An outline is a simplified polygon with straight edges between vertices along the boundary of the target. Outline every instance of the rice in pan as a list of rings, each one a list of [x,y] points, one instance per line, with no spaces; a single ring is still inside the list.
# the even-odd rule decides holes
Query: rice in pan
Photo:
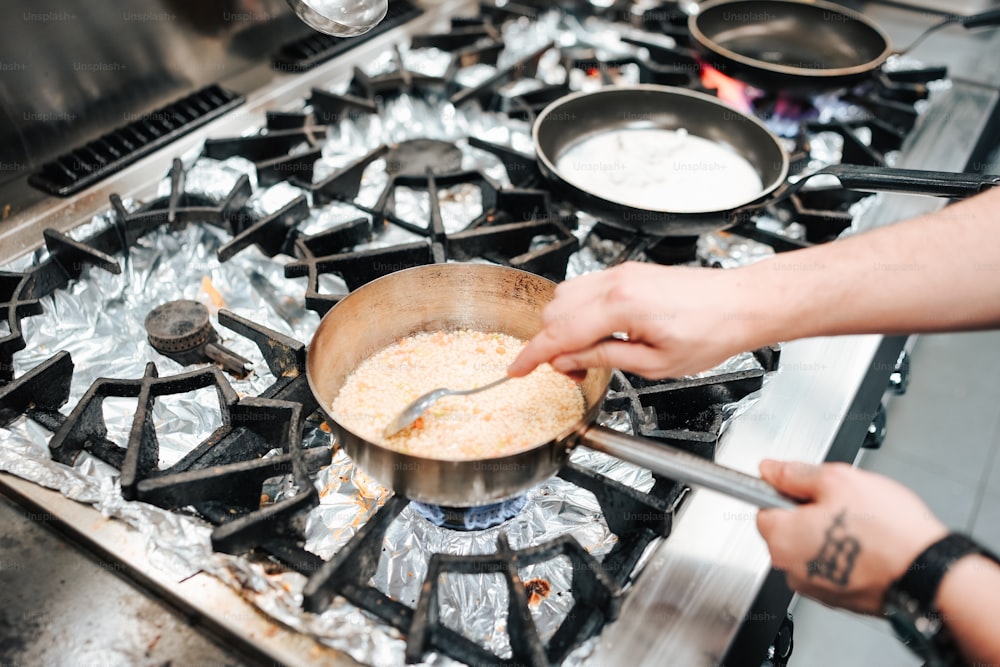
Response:
[[[466,389],[477,387],[501,378],[526,342],[507,334],[468,330],[416,334],[402,339],[362,362],[349,376],[332,405],[332,416],[344,427],[367,440],[401,452],[425,458],[449,460],[469,460],[499,457],[519,452],[549,441],[581,419],[585,409],[584,397],[576,383],[544,364],[526,377],[511,380],[485,392],[468,396],[448,396],[439,400],[410,427],[391,437],[384,437],[384,429],[412,401],[435,388]]]

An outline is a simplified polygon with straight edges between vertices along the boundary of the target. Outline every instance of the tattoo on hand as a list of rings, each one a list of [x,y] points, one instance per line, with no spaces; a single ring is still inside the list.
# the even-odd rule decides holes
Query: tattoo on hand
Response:
[[[860,544],[858,540],[847,533],[845,525],[846,511],[842,511],[834,519],[827,531],[825,541],[816,557],[808,562],[807,567],[809,577],[817,576],[828,580],[841,587],[847,586],[850,575],[860,550]]]

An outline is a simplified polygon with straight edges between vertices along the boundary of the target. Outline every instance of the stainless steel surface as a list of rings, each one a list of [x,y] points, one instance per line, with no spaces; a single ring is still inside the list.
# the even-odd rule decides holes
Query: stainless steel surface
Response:
[[[422,502],[455,507],[482,505],[512,497],[552,476],[568,459],[571,430],[524,452],[481,460],[448,461],[408,455],[373,443],[341,426],[330,414],[330,406],[349,374],[365,359],[400,338],[419,332],[464,328],[505,333],[521,339],[528,339],[539,329],[543,305],[550,300],[556,284],[544,278],[515,269],[485,264],[443,264],[422,266],[395,272],[358,288],[329,311],[321,321],[307,350],[307,375],[311,389],[339,441],[355,464],[396,493]],[[588,423],[598,414],[610,380],[610,370],[590,370],[581,385],[587,407],[582,423]]]
[[[929,39],[910,51],[907,57],[914,61],[932,65],[948,65],[950,78],[995,88],[1000,85],[1000,68],[996,67],[995,59],[986,55],[997,53],[1000,48],[1000,31],[994,29],[970,30],[954,27],[938,31],[933,39]],[[863,13],[888,31],[894,43],[909,44],[924,30],[939,19],[941,15],[914,11],[876,2],[867,2],[862,5]],[[919,166],[928,167],[937,165],[920,164]]]
[[[670,536],[652,555],[643,574],[628,595],[618,621],[605,629],[589,662],[594,665],[718,665],[739,632],[746,627],[767,631],[767,620],[754,616],[753,602],[771,572],[767,551],[754,526],[755,513],[742,502],[705,489],[696,489],[686,501]],[[753,475],[761,458],[772,457],[818,462],[831,457],[852,460],[902,344],[879,336],[809,339],[784,345],[781,369],[766,385],[758,403],[733,423],[721,440],[717,462]],[[0,475],[0,490],[57,519],[65,529],[125,568],[130,578],[155,591],[242,646],[253,646],[268,660],[285,665],[354,664],[350,659],[262,617],[225,585],[205,574],[175,582],[148,560],[142,535],[54,492],[6,475]],[[43,227],[73,228],[106,208],[110,192],[139,197],[152,195],[170,157],[197,147],[207,136],[236,134],[263,121],[264,110],[284,108],[305,96],[311,86],[347,79],[350,70],[408,34],[443,25],[443,18],[467,3],[455,2],[418,20],[408,29],[381,36],[344,57],[306,74],[267,73],[271,86],[251,95],[248,106],[207,126],[70,201],[47,199],[0,225],[0,257],[4,262],[38,245]],[[896,166],[962,171],[997,101],[1000,72],[991,55],[1000,51],[1000,38],[993,34],[959,32],[944,31],[909,55],[928,64],[946,63],[960,80],[936,97],[907,141]],[[860,222],[860,228],[871,228],[942,207],[942,200],[885,194]],[[937,17],[867,2],[863,10],[887,30],[897,43],[906,43]],[[788,263],[790,280],[796,271],[815,269]]]
[[[114,128],[144,117],[157,108],[208,84],[221,82],[246,92],[260,81],[239,83],[239,78],[260,65],[262,54],[269,54],[284,43],[311,33],[281,0],[127,0],[83,5],[69,0],[13,0],[0,4],[0,119],[0,186],[23,178],[25,173],[71,148],[79,146]],[[0,209],[9,204],[13,209],[0,217],[3,221],[39,197],[26,187],[11,192],[0,188]]]
[[[874,4],[893,5],[906,8],[911,11],[918,12],[927,12],[933,15],[942,15],[953,14],[966,16],[993,8],[1000,7],[1000,1],[996,0],[890,0],[868,4]]]
[[[225,583],[207,574],[200,574],[178,581],[150,562],[144,537],[124,523],[106,518],[90,507],[68,499],[56,491],[43,488],[5,473],[0,473],[0,489],[26,509],[29,514],[41,516],[54,528],[82,539],[88,551],[104,562],[114,564],[112,569],[136,585],[138,594],[150,592],[176,608],[201,630],[232,648],[242,664],[322,666],[327,667],[355,667],[359,664],[344,654],[326,647],[305,635],[290,631],[279,623],[262,614]],[[109,664],[85,662],[60,653],[48,664]],[[61,624],[64,620],[57,613],[46,620],[53,625]],[[149,664],[140,659],[119,662],[123,665]],[[18,660],[7,664],[19,664],[23,654],[17,653]],[[33,603],[31,608],[38,609],[38,603]]]
[[[287,0],[289,5],[300,19],[319,32],[340,37],[350,37],[364,34],[377,25],[384,17],[388,8],[388,0]]]
[[[939,22],[931,26],[922,32],[911,42],[905,46],[894,49],[893,55],[903,55],[914,49],[927,38],[941,29],[955,25],[959,25],[967,29],[972,29],[986,27],[994,27],[1000,20],[1000,14],[995,10],[988,10],[968,16],[954,15],[946,17]]]
[[[119,562],[93,557],[67,544],[63,536],[48,526],[56,521],[53,516],[23,508],[0,495],[0,618],[0,665],[64,665],[71,656],[77,665],[160,665],[168,663],[220,667],[245,663],[248,659],[205,638],[204,628],[196,629],[197,619],[174,613],[161,599],[137,593],[123,578],[123,567]]]
[[[589,427],[582,433],[581,442],[585,446],[635,464],[679,482],[713,490],[762,508],[794,509],[799,505],[793,500],[783,496],[761,479],[724,467],[683,451],[600,427]]]
[[[446,396],[466,396],[489,390],[509,380],[511,376],[507,376],[475,388],[462,390],[442,388],[433,390],[419,397],[405,407],[398,417],[387,426],[384,432],[385,437],[390,437],[410,426],[437,401]]]

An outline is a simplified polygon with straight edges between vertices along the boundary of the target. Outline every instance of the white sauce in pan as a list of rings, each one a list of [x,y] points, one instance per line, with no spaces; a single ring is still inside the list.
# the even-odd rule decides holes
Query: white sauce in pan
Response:
[[[594,135],[569,148],[556,160],[556,167],[563,178],[577,188],[615,203],[640,209],[673,212],[693,212],[726,210],[736,208],[757,198],[763,188],[761,178],[750,162],[727,147],[680,130],[657,128],[621,128]]]

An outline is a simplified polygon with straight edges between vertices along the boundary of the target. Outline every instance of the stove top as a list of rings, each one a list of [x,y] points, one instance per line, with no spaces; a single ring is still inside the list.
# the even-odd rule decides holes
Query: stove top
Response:
[[[44,249],[8,268],[0,293],[8,330],[0,340],[0,419],[9,427],[2,467],[86,501],[152,534],[159,565],[183,577],[201,568],[238,589],[273,620],[368,663],[455,660],[471,664],[600,662],[633,609],[663,591],[670,558],[679,578],[689,577],[684,553],[711,543],[695,524],[706,505],[684,487],[619,461],[582,451],[558,476],[510,506],[470,514],[454,508],[421,507],[389,495],[329,443],[304,380],[304,346],[321,315],[359,285],[402,268],[443,261],[489,261],[525,269],[558,280],[630,259],[729,266],[836,237],[879,208],[879,200],[828,185],[810,189],[737,229],[680,245],[624,232],[572,209],[547,189],[531,157],[530,120],[548,102],[569,91],[617,83],[658,82],[710,90],[711,83],[687,47],[673,6],[638,13],[617,3],[594,17],[527,4],[485,8],[466,18],[419,18],[408,26],[409,45],[391,33],[323,66],[313,52],[305,71],[243,116],[233,111],[174,144],[172,165],[147,159],[93,191],[107,201],[89,225],[65,233],[47,229]],[[720,449],[721,435],[799,421],[782,386],[819,370],[808,347],[790,346],[792,357],[770,348],[742,356],[701,377],[658,383],[616,372],[603,417],[605,423],[749,469],[761,451]],[[734,92],[786,138],[797,172],[838,160],[862,164],[905,163],[919,117],[934,98],[951,92],[941,70],[902,66],[851,99],[814,100],[805,115],[782,99],[739,89]],[[181,333],[146,325],[168,303],[183,310],[202,306]],[[743,611],[702,623],[702,631],[728,623],[727,646]],[[864,354],[895,359],[890,348],[865,342]],[[829,356],[854,369],[855,357],[844,349]],[[851,406],[834,398],[827,409],[836,416]],[[742,557],[758,558],[761,545],[750,540]],[[646,619],[675,623],[679,614],[662,612]],[[248,113],[259,114],[259,129],[246,132]],[[766,375],[781,368],[754,403]],[[815,439],[819,448],[836,439],[828,433]]]

